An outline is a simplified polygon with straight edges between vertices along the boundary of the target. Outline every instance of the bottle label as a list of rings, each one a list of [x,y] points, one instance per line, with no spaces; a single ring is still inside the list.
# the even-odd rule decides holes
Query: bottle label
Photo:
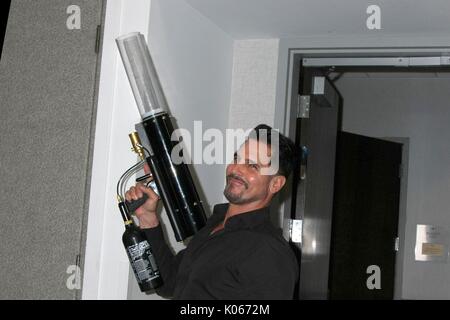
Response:
[[[142,241],[137,244],[127,247],[127,252],[130,259],[133,270],[136,276],[139,283],[151,280],[159,277],[159,272],[158,267],[156,263],[149,244],[147,241]]]

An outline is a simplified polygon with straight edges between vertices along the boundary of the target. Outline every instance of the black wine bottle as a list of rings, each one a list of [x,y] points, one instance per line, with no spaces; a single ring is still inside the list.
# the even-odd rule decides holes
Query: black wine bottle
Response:
[[[124,203],[120,201],[119,206],[125,225],[125,232],[123,233],[122,240],[127,254],[141,291],[144,292],[150,291],[157,288],[162,285],[163,281],[160,275],[159,270],[152,252],[151,247],[144,234],[134,223]]]

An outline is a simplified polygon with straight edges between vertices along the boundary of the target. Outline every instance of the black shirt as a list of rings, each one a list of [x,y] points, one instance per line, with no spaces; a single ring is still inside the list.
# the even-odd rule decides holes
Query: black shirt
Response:
[[[161,226],[147,229],[143,229],[153,250],[164,284],[156,291],[160,295],[177,299],[292,299],[296,282],[298,278],[298,263],[292,250],[286,240],[282,237],[281,230],[274,227],[270,221],[269,208],[258,209],[230,217],[227,221],[223,229],[210,235],[211,231],[223,221],[228,207],[228,203],[216,205],[211,216],[204,227],[192,238],[186,249],[181,250],[177,255],[173,254],[164,240]]]

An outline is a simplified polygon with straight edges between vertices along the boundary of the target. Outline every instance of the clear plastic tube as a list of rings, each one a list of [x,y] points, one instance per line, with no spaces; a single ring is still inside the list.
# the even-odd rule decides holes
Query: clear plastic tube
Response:
[[[143,119],[161,112],[168,112],[168,106],[155,68],[147,45],[144,36],[138,32],[134,32],[116,38],[116,42],[131,86],[140,114]]]

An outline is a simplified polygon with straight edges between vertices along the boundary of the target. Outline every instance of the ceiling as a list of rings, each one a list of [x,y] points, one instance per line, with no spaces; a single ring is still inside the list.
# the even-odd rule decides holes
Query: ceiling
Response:
[[[191,6],[235,39],[296,37],[309,36],[332,35],[363,35],[376,33],[382,35],[441,35],[448,36],[450,32],[450,0],[330,0],[188,0],[184,0]],[[381,10],[381,30],[368,30],[366,26],[366,20],[369,15],[366,12],[367,7],[373,4],[378,4]]]

